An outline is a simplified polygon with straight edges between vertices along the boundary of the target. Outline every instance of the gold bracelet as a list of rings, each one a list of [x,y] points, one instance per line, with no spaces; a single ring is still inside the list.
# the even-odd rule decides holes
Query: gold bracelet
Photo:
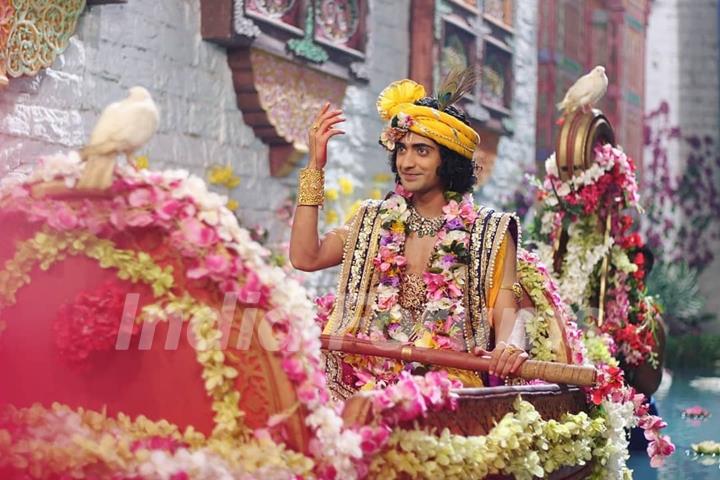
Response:
[[[521,285],[519,282],[515,282],[510,286],[501,286],[500,289],[503,290],[508,290],[512,291],[513,295],[514,296],[517,303],[519,303],[522,299],[523,294],[523,290]]]
[[[318,206],[323,204],[324,200],[324,171],[320,169],[306,168],[302,168],[299,174],[297,200],[298,205]]]

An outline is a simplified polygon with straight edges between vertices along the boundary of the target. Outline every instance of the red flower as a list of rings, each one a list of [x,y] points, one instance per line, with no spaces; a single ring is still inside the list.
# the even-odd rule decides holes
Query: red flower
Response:
[[[55,335],[55,343],[59,350],[60,356],[72,364],[79,366],[94,352],[112,350],[123,327],[121,324],[125,298],[128,293],[115,282],[108,282],[93,292],[83,292],[79,294],[73,303],[62,305],[53,323],[53,328]],[[137,333],[139,329],[138,325],[133,321],[131,334]]]
[[[641,252],[637,252],[633,260],[633,262],[641,268],[644,267],[645,263],[645,258],[643,253]]]
[[[636,232],[620,240],[620,243],[623,248],[628,249],[642,246],[643,244],[642,238],[638,232]]]
[[[613,392],[623,388],[624,376],[622,370],[618,367],[606,365],[602,365],[599,370],[595,387],[591,390],[590,394],[592,402],[596,405],[600,405],[604,399],[610,396]]]

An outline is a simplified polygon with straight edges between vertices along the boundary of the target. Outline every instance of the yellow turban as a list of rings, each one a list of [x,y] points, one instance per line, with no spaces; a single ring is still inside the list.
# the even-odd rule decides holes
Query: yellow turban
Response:
[[[383,133],[380,142],[390,150],[394,150],[394,144],[398,137],[409,130],[420,135],[427,137],[471,160],[479,140],[479,136],[472,128],[453,116],[430,107],[415,105],[414,102],[426,96],[424,87],[409,79],[405,79],[392,83],[381,92],[377,102],[378,113],[382,119],[391,123]]]

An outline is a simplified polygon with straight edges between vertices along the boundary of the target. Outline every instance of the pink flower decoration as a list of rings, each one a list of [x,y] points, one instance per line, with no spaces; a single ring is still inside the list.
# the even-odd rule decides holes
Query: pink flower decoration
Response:
[[[406,199],[410,199],[411,198],[413,194],[405,189],[404,188],[400,183],[397,183],[395,187],[395,192]]]
[[[281,361],[281,365],[283,369],[289,377],[291,381],[296,382],[304,382],[307,378],[307,374],[305,370],[305,366],[300,358],[292,357],[286,357]]]
[[[380,451],[388,441],[391,430],[389,427],[382,425],[377,427],[369,426],[362,426],[359,431],[362,440],[361,442],[361,446],[364,455],[372,455]]]
[[[460,210],[460,206],[457,201],[451,199],[442,209],[446,221],[450,221],[460,216],[461,212]]]
[[[662,436],[658,436],[655,440],[651,441],[647,448],[647,452],[650,457],[650,463],[653,468],[658,468],[662,466],[666,457],[672,455],[675,451],[675,446],[667,435]]]
[[[154,198],[155,196],[149,188],[139,188],[134,190],[128,195],[127,199],[130,206],[136,208],[140,208],[149,206],[153,204],[155,200]]]
[[[652,415],[647,415],[640,419],[639,426],[644,430],[645,430],[644,434],[647,440],[652,440],[658,437],[658,430],[665,428],[668,425],[660,417]]]
[[[76,228],[79,224],[79,220],[76,214],[64,203],[60,203],[54,213],[48,216],[47,220],[50,226],[55,229],[64,231]]]
[[[159,218],[163,220],[169,220],[175,217],[180,212],[183,205],[181,201],[174,199],[169,199],[159,204],[159,205],[156,209],[156,213]]]
[[[186,240],[202,248],[206,248],[208,247],[217,241],[217,234],[213,229],[195,218],[186,218],[180,223],[180,228]]]

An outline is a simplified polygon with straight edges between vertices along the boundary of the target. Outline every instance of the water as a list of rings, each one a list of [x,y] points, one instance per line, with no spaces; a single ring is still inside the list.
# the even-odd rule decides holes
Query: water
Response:
[[[704,370],[675,370],[669,375],[671,382],[666,378],[657,393],[656,398],[659,413],[668,424],[663,433],[669,434],[676,447],[676,451],[659,470],[650,468],[648,458],[642,452],[633,454],[628,466],[634,470],[634,478],[643,480],[648,479],[659,479],[666,480],[685,479],[698,480],[707,479],[720,480],[720,457],[695,456],[691,448],[691,444],[706,440],[720,441],[720,368]],[[683,409],[698,405],[710,412],[710,417],[704,420],[693,420],[681,418]]]

